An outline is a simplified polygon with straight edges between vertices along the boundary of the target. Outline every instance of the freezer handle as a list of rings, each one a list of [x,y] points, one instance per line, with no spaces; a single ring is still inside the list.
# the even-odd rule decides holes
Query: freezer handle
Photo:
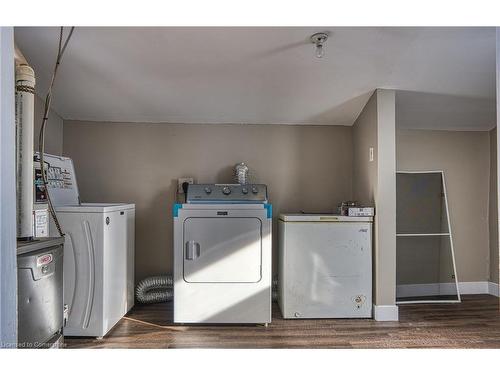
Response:
[[[185,245],[185,252],[186,260],[194,260],[200,256],[200,245],[198,242],[192,241],[187,241]]]

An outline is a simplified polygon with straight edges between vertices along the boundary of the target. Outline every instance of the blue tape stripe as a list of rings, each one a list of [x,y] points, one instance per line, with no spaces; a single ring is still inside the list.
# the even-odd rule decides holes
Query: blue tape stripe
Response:
[[[258,201],[240,200],[242,201],[234,201],[214,200],[205,200],[201,201],[192,200],[194,201],[189,201],[188,204],[241,204],[239,205],[246,204],[254,204],[252,205],[258,204],[262,204],[262,202]]]
[[[267,209],[267,218],[272,218],[272,204],[266,203],[265,205],[264,203],[264,208]]]
[[[182,204],[178,203],[175,203],[173,206],[173,217],[178,217],[178,210],[182,208]]]

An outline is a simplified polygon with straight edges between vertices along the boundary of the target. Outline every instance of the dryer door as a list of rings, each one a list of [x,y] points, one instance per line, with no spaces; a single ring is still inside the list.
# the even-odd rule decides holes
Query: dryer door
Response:
[[[261,261],[262,257],[261,234],[261,221],[257,218],[234,217],[228,218],[211,217],[209,218],[187,218],[184,223],[184,278],[186,282],[196,283],[237,282],[244,282],[248,283],[261,281]]]

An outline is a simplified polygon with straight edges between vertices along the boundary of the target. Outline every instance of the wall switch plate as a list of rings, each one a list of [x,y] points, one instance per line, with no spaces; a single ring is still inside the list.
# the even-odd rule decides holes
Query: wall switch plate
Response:
[[[194,178],[190,177],[183,177],[178,179],[178,193],[181,194],[183,193],[182,185],[184,182],[188,182],[190,184],[194,184]]]
[[[374,159],[374,149],[375,148],[371,147],[369,149],[369,162],[372,162]]]

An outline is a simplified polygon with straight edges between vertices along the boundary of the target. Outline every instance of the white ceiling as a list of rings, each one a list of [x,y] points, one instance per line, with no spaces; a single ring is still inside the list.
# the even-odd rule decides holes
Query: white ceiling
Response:
[[[334,27],[292,28],[85,28],[76,29],[63,60],[54,93],[54,108],[63,118],[83,120],[188,123],[239,123],[351,125],[376,87],[404,90],[398,97],[400,126],[410,128],[491,129],[495,120],[495,28],[338,28]],[[58,29],[51,27],[24,28],[15,29],[16,42],[37,72],[37,92],[45,94],[56,54]],[[308,36],[317,31],[328,31],[330,35],[323,60],[316,58]]]

